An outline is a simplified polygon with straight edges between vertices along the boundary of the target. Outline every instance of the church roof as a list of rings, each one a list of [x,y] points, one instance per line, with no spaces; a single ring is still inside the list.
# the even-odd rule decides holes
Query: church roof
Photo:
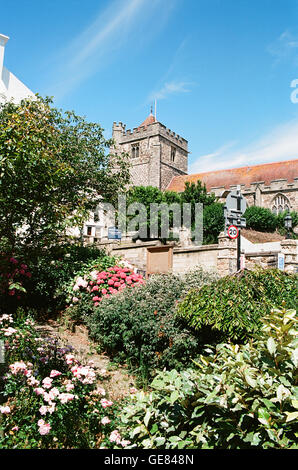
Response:
[[[139,127],[138,125],[138,129],[142,127],[146,127],[151,124],[157,122],[154,115],[153,116],[152,111],[150,114],[143,122]]]
[[[268,185],[275,180],[285,179],[289,182],[293,182],[294,178],[298,178],[298,159],[291,160],[236,168],[207,172],[189,175],[174,176],[167,188],[167,190],[182,192],[184,189],[186,182],[196,182],[199,180],[206,185],[207,191],[209,191],[213,188],[221,187],[226,189],[230,189],[230,186],[235,186],[239,184],[248,186],[252,183],[263,182]]]

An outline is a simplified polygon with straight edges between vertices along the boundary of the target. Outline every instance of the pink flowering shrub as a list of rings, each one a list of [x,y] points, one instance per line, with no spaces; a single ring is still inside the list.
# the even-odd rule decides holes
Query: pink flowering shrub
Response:
[[[2,380],[0,384],[0,419],[3,432],[0,436],[0,448],[112,448],[117,447],[122,448],[128,445],[125,434],[115,440],[109,438],[117,426],[117,405],[111,401],[102,385],[103,377],[94,367],[93,363],[81,364],[69,348],[61,348],[37,335],[33,321],[29,319],[16,324],[11,315],[3,314],[0,318],[0,340],[5,344],[5,363]],[[28,340],[20,344],[20,337]]]
[[[6,310],[11,306],[16,303],[20,303],[26,292],[25,286],[26,282],[32,275],[27,265],[13,256],[9,256],[5,254],[0,254],[0,311],[5,308]]]
[[[120,261],[119,263],[100,271],[94,269],[87,274],[83,275],[77,277],[69,292],[69,296],[70,308],[68,312],[73,319],[80,320],[91,312],[94,307],[98,307],[103,299],[107,299],[119,293],[128,288],[133,288],[145,283],[143,276],[136,273],[131,265]]]

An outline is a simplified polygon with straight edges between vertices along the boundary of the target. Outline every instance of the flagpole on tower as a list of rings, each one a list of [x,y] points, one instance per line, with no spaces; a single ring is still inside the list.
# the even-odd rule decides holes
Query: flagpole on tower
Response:
[[[156,119],[156,98],[155,100],[155,121]]]

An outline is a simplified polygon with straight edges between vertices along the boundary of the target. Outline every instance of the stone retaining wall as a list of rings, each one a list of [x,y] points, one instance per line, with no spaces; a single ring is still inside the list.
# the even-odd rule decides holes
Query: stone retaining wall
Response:
[[[218,239],[218,245],[188,246],[180,246],[172,243],[173,249],[173,264],[168,270],[176,274],[185,272],[195,267],[201,267],[205,270],[210,271],[217,272],[221,277],[236,272],[237,268],[237,241],[230,239],[222,233],[221,233]],[[257,265],[264,268],[277,267],[278,253],[284,254],[284,268],[286,272],[298,272],[298,240],[281,240],[279,250],[249,252],[245,254],[245,268],[252,269]],[[147,249],[151,247],[162,246],[160,241],[128,243],[116,241],[95,244],[100,248],[105,248],[108,254],[116,256],[122,257],[141,271],[145,272],[147,268]]]

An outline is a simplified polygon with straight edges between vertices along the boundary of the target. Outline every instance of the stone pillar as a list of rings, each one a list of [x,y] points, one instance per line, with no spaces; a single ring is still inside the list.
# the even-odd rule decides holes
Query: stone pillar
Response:
[[[191,237],[192,237],[191,230],[188,228],[184,226],[183,225],[180,229],[179,234],[179,246],[184,247],[191,246],[193,245]]]
[[[217,267],[217,271],[220,276],[225,276],[233,273],[237,271],[237,240],[233,240],[228,237],[222,232],[218,238],[218,246]]]
[[[284,268],[286,272],[294,272],[296,273],[298,269],[298,240],[288,239],[286,239],[281,241],[281,253],[284,254],[285,258],[285,268]]]

